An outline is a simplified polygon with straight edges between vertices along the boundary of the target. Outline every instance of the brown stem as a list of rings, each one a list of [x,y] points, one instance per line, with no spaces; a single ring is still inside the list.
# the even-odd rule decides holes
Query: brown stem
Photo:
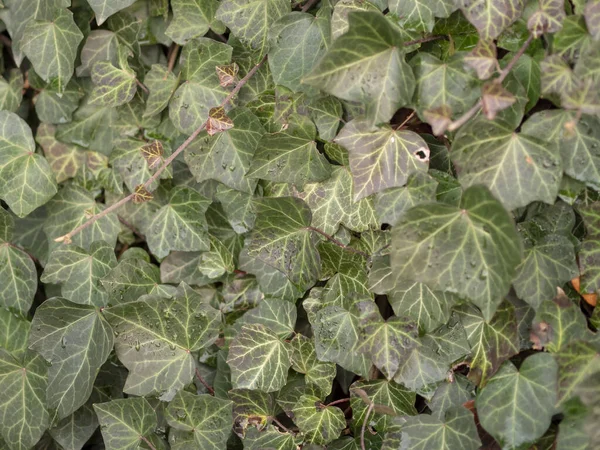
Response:
[[[371,402],[366,412],[361,429],[360,442],[361,440],[361,448],[362,450],[366,450],[365,442],[364,437],[366,426],[368,422],[369,417],[375,405],[373,402]]]
[[[343,398],[345,399],[340,399],[329,403],[326,405],[324,405],[328,407],[331,406],[336,405],[342,403],[350,402],[351,399],[349,398]]]
[[[145,236],[135,227],[127,221],[120,216],[118,216],[119,221],[125,226],[131,230],[134,234],[140,238],[145,240]]]
[[[116,203],[106,208],[101,212],[93,216],[87,221],[68,233],[55,239],[55,242],[61,242],[70,243],[73,236],[90,226],[102,217],[116,210],[134,198],[133,192]],[[204,122],[169,156],[157,170],[142,186],[147,189],[159,178],[161,174],[173,161],[181,153],[188,147],[191,143],[206,127],[206,122]],[[264,63],[267,58],[267,54],[259,61],[238,83],[220,105],[222,107],[226,106],[239,91]]]
[[[362,251],[346,245],[341,242],[333,237],[327,234],[321,230],[313,227],[309,226],[304,229],[313,231],[323,236],[330,241],[336,245],[343,249],[360,255],[367,259],[370,258],[368,254]]]
[[[424,43],[444,38],[446,36],[440,35],[433,35],[435,36],[431,36],[409,41],[403,43],[404,46],[410,46],[412,45]]]
[[[519,59],[524,53],[533,40],[533,35],[530,35],[522,46],[507,65],[500,73],[499,77],[493,80],[496,83],[502,83]],[[457,120],[452,122],[447,128],[448,131],[453,131],[459,128],[469,120],[479,111],[482,106],[482,100],[480,99],[473,107]]]
[[[144,441],[150,449],[151,450],[157,450],[156,448],[145,436],[141,435],[140,434],[140,439]]]
[[[401,124],[394,128],[397,130],[399,130],[405,125],[413,118],[416,113],[416,112],[414,109],[406,118]]]
[[[291,434],[295,434],[295,433],[283,425],[276,417],[272,416],[271,415],[271,420],[280,428],[286,432]]]
[[[305,5],[301,8],[301,12],[307,12],[313,5],[317,3],[318,0],[308,0]]]
[[[147,94],[149,94],[149,91],[147,87],[136,78],[135,80],[137,85]]]
[[[170,51],[168,61],[168,66],[167,70],[169,73],[172,72],[176,62],[180,46],[179,45],[174,43]]]
[[[213,388],[204,380],[199,371],[197,367],[195,370],[195,372],[196,376],[202,385],[206,388],[210,395],[214,396],[215,394],[215,392]]]

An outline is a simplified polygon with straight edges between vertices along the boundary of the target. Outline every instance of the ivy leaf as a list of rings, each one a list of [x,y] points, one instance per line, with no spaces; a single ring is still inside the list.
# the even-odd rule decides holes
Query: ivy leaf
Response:
[[[364,301],[356,304],[359,314],[359,321],[361,328],[361,343],[357,350],[368,355],[375,366],[380,369],[387,379],[392,379],[412,349],[417,345],[418,329],[414,322],[394,316],[386,320],[381,317],[377,305],[371,301]]]
[[[219,181],[232,189],[244,192],[249,194],[253,193],[256,186],[256,180],[248,178],[246,176],[259,142],[265,131],[257,117],[245,108],[236,108],[227,113],[233,124],[233,128],[213,136],[199,136],[185,151],[185,160],[196,181],[200,182],[211,179]]]
[[[263,392],[254,390],[240,389],[232,389],[226,394],[233,403],[234,427],[235,432],[239,434],[247,433],[251,429],[263,429],[278,412],[278,408],[273,394]]]
[[[556,400],[557,366],[552,356],[548,354],[540,353],[527,357],[518,370],[511,361],[506,361],[478,394],[476,404],[479,420],[484,429],[494,437],[500,445],[513,448],[532,442],[542,436],[549,426],[554,412],[554,405]],[[526,407],[526,405],[536,405],[535,410]]]
[[[160,281],[160,273],[158,268],[154,265],[141,259],[133,258],[122,259],[116,267],[112,268],[110,272],[103,277],[101,281],[103,287],[109,295],[110,303],[115,304],[127,303],[135,301],[144,294],[148,294],[152,292]]]
[[[464,192],[459,208],[439,203],[417,205],[408,211],[392,231],[392,246],[391,261],[398,278],[426,283],[432,289],[449,291],[468,298],[480,308],[486,321],[491,319],[503,296],[508,292],[516,267],[521,261],[521,244],[511,219],[499,202],[483,187],[471,187]],[[459,242],[449,236],[463,236]]]
[[[546,33],[555,33],[560,30],[566,17],[564,5],[564,0],[545,0],[539,3],[539,9],[530,16],[527,22],[527,26],[535,39]]]
[[[553,52],[565,57],[570,60],[577,59],[575,57],[592,46],[592,39],[588,32],[585,20],[582,15],[569,15],[563,22],[562,29],[555,34],[553,42]]]
[[[520,17],[524,7],[524,2],[521,0],[504,0],[492,3],[485,0],[478,0],[472,1],[464,0],[460,0],[458,4],[461,9],[470,23],[476,27],[481,37],[485,39],[495,39],[508,27]]]
[[[116,333],[115,348],[117,356],[130,372],[123,391],[135,395],[159,394],[168,401],[193,379],[195,367],[193,352],[209,345],[218,337],[220,322],[220,313],[210,306],[206,300],[187,285],[182,283],[172,299],[154,295],[105,309],[104,314]]]
[[[45,81],[57,87],[58,92],[62,92],[67,85],[74,71],[74,62],[77,56],[77,50],[80,43],[83,39],[83,35],[73,20],[73,13],[63,8],[54,10],[51,20],[33,20],[28,23],[23,33],[21,45],[23,51],[32,64],[36,72]]]
[[[401,18],[399,22],[403,27],[417,31],[432,32],[436,17],[444,18],[449,16],[457,7],[451,0],[436,0],[427,2],[419,0],[401,1],[395,0],[390,3],[390,11]]]
[[[365,197],[388,188],[405,185],[410,175],[417,172],[423,172],[427,171],[430,151],[426,142],[416,132],[401,130],[395,130],[388,126],[371,131],[367,123],[363,121],[350,121],[341,131],[335,139],[336,143],[343,145],[349,151],[350,167],[354,182],[354,202]]]
[[[301,200],[291,197],[255,199],[257,217],[254,228],[251,234],[248,255],[259,259],[268,265],[282,273],[295,285],[301,289],[305,289],[311,286],[319,276],[321,261],[310,230],[311,218],[310,208]]]
[[[224,0],[220,4],[216,14],[216,18],[224,23],[238,39],[249,45],[258,52],[259,57],[265,54],[268,50],[268,34],[275,21],[286,14],[290,12],[290,4],[284,0]]]
[[[98,25],[100,25],[105,22],[107,18],[133,4],[135,0],[89,0],[88,2],[95,14]]]
[[[133,450],[138,449],[144,439],[148,439],[151,435],[158,424],[157,417],[155,410],[145,398],[128,398],[126,399],[119,399],[104,403],[98,403],[93,405],[95,411],[101,426],[102,434],[107,450]]]
[[[534,344],[535,349],[545,348],[547,352],[555,353],[559,353],[565,346],[574,341],[586,338],[588,332],[585,318],[581,313],[579,307],[572,302],[560,288],[557,288],[558,292],[554,299],[542,302],[537,310],[536,314],[531,326],[531,339]]]
[[[596,2],[592,1],[587,3],[584,12],[584,16],[586,24],[590,34],[595,41],[600,40],[600,5]]]
[[[137,88],[135,75],[132,71],[116,67],[110,61],[99,61],[93,65],[91,73],[92,80],[95,86],[91,94],[90,103],[106,106],[119,106],[130,102],[134,97]]]
[[[179,78],[172,72],[168,71],[166,67],[158,64],[153,64],[150,71],[145,74],[144,83],[148,89],[149,93],[144,113],[144,117],[151,117],[163,111],[167,106],[171,98],[179,83]]]
[[[461,128],[452,146],[452,159],[457,168],[461,184],[466,187],[478,184],[486,185],[496,197],[502,199],[506,208],[510,210],[526,205],[535,200],[553,203],[557,195],[562,169],[559,151],[556,145],[550,145],[534,135],[523,133],[515,134],[513,128],[504,122],[476,120]]]
[[[12,309],[26,315],[32,304],[37,288],[37,280],[35,264],[25,252],[0,239],[0,306]]]
[[[464,56],[465,64],[474,69],[476,72],[479,79],[485,80],[491,77],[496,71],[498,63],[496,58],[497,52],[495,43],[491,40],[480,39],[474,49],[469,54]]]
[[[324,140],[333,140],[337,132],[343,111],[341,102],[334,97],[330,96],[323,96],[313,101],[309,104],[310,114],[318,130],[319,137]]]
[[[482,90],[481,103],[482,101],[482,111],[484,115],[488,120],[492,120],[496,117],[497,113],[508,108],[516,102],[517,98],[509,91],[499,84],[492,81],[483,85]]]
[[[513,282],[518,297],[524,300],[536,310],[544,300],[549,299],[556,293],[556,287],[561,286],[578,274],[578,269],[575,263],[573,243],[567,237],[553,234],[544,237],[533,245],[526,245],[524,258],[517,268],[515,278]]]
[[[100,307],[105,306],[108,302],[108,294],[102,287],[100,282],[117,264],[113,248],[103,241],[95,241],[90,247],[89,252],[76,246],[60,246],[52,252],[40,280],[45,283],[61,283],[61,293],[67,299],[75,303]]]
[[[29,351],[19,361],[4,349],[0,349],[0,418],[0,435],[11,449],[25,450],[30,448],[38,442],[49,425],[49,415],[46,408],[47,371],[47,365],[41,356]]]
[[[158,211],[145,232],[148,244],[153,254],[162,259],[172,250],[185,251],[206,251],[210,249],[210,243],[206,231],[206,222],[204,215],[209,205],[209,201],[193,189],[185,187],[176,187],[171,190],[168,203]]]
[[[291,352],[287,344],[278,338],[271,330],[260,324],[243,325],[241,330],[231,343],[227,360],[231,370],[232,383],[235,389],[253,389],[265,392],[273,392],[279,390],[286,384],[287,372],[291,365]]]
[[[431,399],[427,403],[432,412],[432,416],[442,419],[445,415],[446,411],[453,407],[460,406],[470,400],[474,399],[475,386],[469,382],[467,378],[459,374],[455,374],[453,382],[447,381],[439,385]]]
[[[0,77],[0,105],[1,109],[13,112],[15,113],[21,103],[23,94],[22,87],[23,89],[23,74],[18,70],[14,69],[9,72],[9,76],[8,81]]]
[[[315,141],[316,129],[313,123],[307,118],[299,116],[294,116],[293,120],[285,131],[272,134],[264,134],[259,143],[246,176],[253,178],[260,178],[271,181],[292,183],[300,187],[309,182],[317,182],[329,178],[331,172],[331,168],[325,157],[318,152]]]
[[[267,427],[267,430],[259,431],[254,428],[248,430],[243,440],[244,448],[248,450],[260,450],[264,449],[283,450],[296,450],[301,441],[301,439],[286,432],[280,432],[276,427]]]
[[[214,17],[220,2],[213,0],[174,0],[171,5],[173,10],[173,19],[164,33],[178,44],[185,45],[191,39],[205,35],[214,21]]]
[[[394,448],[385,446],[389,439],[392,446],[397,433],[403,443],[407,441],[407,449],[414,449],[425,448],[433,450],[455,448],[474,450],[480,448],[481,443],[472,413],[464,407],[460,406],[448,409],[443,418],[438,418],[424,414],[407,418],[403,424],[400,432],[387,433],[383,449]]]
[[[53,197],[57,191],[56,182],[49,164],[42,156],[35,153],[35,145],[30,127],[19,117],[10,111],[0,111],[0,121],[2,125],[0,132],[0,196],[17,216],[24,217]]]
[[[321,404],[318,397],[310,395],[302,395],[292,409],[295,423],[303,433],[306,442],[318,445],[325,445],[337,438],[346,426],[346,422],[342,410],[336,407],[326,407]]]
[[[292,351],[291,359],[292,363],[292,368],[296,371],[305,375],[305,380],[307,384],[311,384],[315,386],[323,398],[331,393],[332,382],[336,374],[336,366],[332,363],[319,361],[316,355],[314,340],[300,334],[296,334],[290,343]]]
[[[600,352],[596,345],[581,341],[574,341],[564,346],[555,356],[558,367],[558,404],[562,404],[577,394],[577,391],[582,387],[583,381],[591,375],[600,372]]]
[[[25,319],[22,315],[8,310],[0,306],[0,347],[16,357],[20,357],[27,351],[30,328],[30,322]]]
[[[341,99],[363,103],[367,109],[368,124],[372,125],[389,120],[398,108],[409,103],[414,89],[414,75],[404,59],[402,52],[403,38],[399,31],[379,12],[371,11],[349,13],[349,30],[335,41],[310,74],[305,77],[303,82],[321,89]]]
[[[69,185],[62,188],[59,192],[48,204],[48,218],[43,229],[51,240],[64,235],[88,220],[91,216],[104,210],[103,206],[94,201],[94,197],[92,193],[76,185]],[[111,213],[102,217],[87,228],[83,230],[72,238],[72,243],[86,250],[89,249],[91,242],[102,240],[111,245],[115,245],[120,226],[116,214]]]
[[[259,303],[258,307],[247,312],[243,317],[243,323],[248,324],[259,324],[264,326],[277,335],[280,339],[284,339],[293,334],[297,315],[295,306],[292,302],[284,301],[277,299],[264,299]]]
[[[213,397],[207,394],[197,395],[181,390],[170,403],[166,411],[167,422],[175,429],[193,433],[196,445],[203,449],[209,449],[220,450],[225,446],[230,433],[232,417],[232,405],[231,401]]]
[[[96,375],[108,357],[113,347],[113,334],[110,327],[94,306],[76,304],[62,298],[53,298],[43,303],[36,311],[32,324],[30,339],[30,348],[36,351],[51,363],[48,373],[47,407],[56,411],[57,418],[62,419],[75,411],[84,404],[91,394]]]
[[[471,347],[471,359],[469,375],[469,379],[481,387],[485,385],[490,377],[496,372],[504,361],[519,352],[519,342],[517,318],[514,306],[505,300],[499,307],[491,320],[486,322],[477,308],[471,305],[462,305],[457,311]]]
[[[90,76],[92,68],[96,62],[103,61],[111,62],[114,66],[118,64],[118,46],[119,40],[117,36],[114,32],[107,30],[92,30],[87,37],[80,53],[81,65],[76,68],[76,75],[80,77],[85,76]]]
[[[216,197],[220,203],[227,217],[228,222],[235,232],[242,234],[251,230],[254,226],[254,222],[256,217],[253,210],[253,196],[249,194],[220,185],[217,189]]]
[[[285,15],[277,20],[269,29],[269,66],[275,83],[295,91],[303,88],[301,81],[312,69],[326,51],[329,44],[330,32],[330,16],[320,11],[316,17],[310,14],[301,12],[293,12]]]

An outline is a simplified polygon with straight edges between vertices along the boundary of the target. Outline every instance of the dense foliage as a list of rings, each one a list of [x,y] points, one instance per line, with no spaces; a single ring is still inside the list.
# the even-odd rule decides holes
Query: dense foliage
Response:
[[[201,0],[1,0],[0,115],[0,449],[142,449],[353,450],[600,449],[600,311],[595,308],[600,277],[600,0]]]

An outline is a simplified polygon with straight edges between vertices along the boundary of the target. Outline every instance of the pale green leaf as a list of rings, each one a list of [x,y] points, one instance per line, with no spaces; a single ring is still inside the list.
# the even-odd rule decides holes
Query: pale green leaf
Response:
[[[90,104],[95,104],[105,106],[119,106],[129,102],[133,99],[137,89],[135,73],[125,68],[119,68],[108,61],[99,61],[94,64],[91,71],[92,80],[95,86],[91,93]]]
[[[217,190],[216,197],[225,212],[230,225],[236,233],[242,234],[251,230],[254,226],[256,216],[253,210],[253,195],[235,190],[219,184]]]
[[[21,102],[23,95],[23,84],[24,82],[22,73],[18,69],[14,69],[9,72],[8,81],[0,77],[0,109],[9,111],[16,112]]]
[[[341,99],[363,103],[366,107],[369,125],[388,121],[398,108],[409,103],[414,89],[414,76],[411,69],[405,61],[402,50],[403,38],[399,30],[392,25],[381,13],[373,11],[366,12],[350,12],[349,17],[349,30],[334,42],[311,73],[304,78],[303,82],[319,88]]]
[[[0,196],[17,216],[24,217],[53,197],[57,191],[56,182],[49,164],[42,156],[35,153],[35,145],[31,130],[24,120],[12,112],[6,111],[0,111],[0,121],[2,125],[0,131]]]
[[[296,450],[300,443],[301,439],[289,433],[279,431],[276,427],[271,426],[262,431],[259,431],[255,428],[249,429],[243,440],[245,450],[261,450],[265,449],[282,450]]]
[[[41,356],[29,351],[19,360],[4,350],[0,348],[0,436],[4,440],[11,450],[29,450],[38,442],[49,425],[49,416],[46,406],[47,372],[47,365]]]
[[[342,410],[335,406],[328,407],[321,405],[318,397],[309,395],[302,395],[292,409],[295,423],[302,432],[306,442],[321,445],[327,444],[337,438],[346,426],[346,422]]]
[[[88,252],[76,246],[60,246],[51,253],[41,278],[41,282],[61,284],[61,292],[63,297],[75,303],[100,307],[106,306],[108,302],[108,294],[101,285],[100,280],[106,276],[117,264],[113,247],[102,241],[92,243]]]
[[[274,394],[255,390],[241,389],[232,389],[227,393],[227,397],[233,402],[233,412],[234,430],[238,433],[244,433],[251,429],[260,429],[265,427],[279,411],[279,409],[275,402]]]
[[[63,91],[71,78],[74,71],[74,64],[77,54],[78,46],[83,39],[83,35],[73,20],[73,15],[71,11],[61,8],[54,11],[51,18],[30,21],[25,28],[21,43],[22,50],[31,62],[36,72],[42,79],[56,87],[59,93]]]
[[[288,337],[294,332],[294,328],[297,316],[296,307],[294,303],[282,300],[274,299],[264,299],[259,303],[258,307],[246,312],[243,317],[242,323],[247,324],[258,324],[263,325],[277,335],[280,339],[284,339]]]
[[[154,265],[141,259],[133,258],[127,258],[121,260],[118,265],[111,270],[101,281],[102,285],[108,294],[110,303],[115,304],[127,303],[135,301],[142,295],[151,293],[161,281],[159,269]]]
[[[8,310],[0,306],[0,347],[18,358],[27,350],[30,327],[30,322],[25,319],[22,315]]]
[[[265,326],[257,324],[243,326],[230,345],[227,362],[231,368],[232,386],[237,389],[254,389],[264,392],[270,392],[277,391],[285,385],[287,378],[287,372],[291,365],[291,352],[287,344],[280,339]]]
[[[146,108],[144,112],[144,117],[150,117],[163,111],[167,106],[171,97],[178,86],[179,80],[178,76],[167,70],[167,68],[159,64],[153,64],[150,71],[147,72],[144,78],[144,85],[148,88],[149,92]]]
[[[382,9],[380,3],[376,1],[371,2],[363,0],[339,0],[335,5],[333,11],[331,22],[332,40],[335,40],[348,31],[348,14],[354,11],[379,11]]]
[[[173,12],[173,18],[165,32],[165,34],[178,44],[184,45],[191,39],[205,35],[214,20],[214,17],[219,4],[218,0],[172,0],[171,5]]]
[[[528,29],[530,30],[534,38],[540,37],[543,33],[554,33],[560,30],[566,17],[564,2],[564,0],[544,0],[539,2],[539,9],[530,16],[527,22]]]
[[[399,24],[406,28],[426,32],[431,32],[434,26],[435,18],[439,17],[442,18],[448,17],[458,6],[451,0],[411,0],[407,1],[395,0],[391,0],[389,6],[390,12],[396,14],[400,19]]]
[[[156,412],[145,398],[129,398],[125,399],[119,399],[104,403],[100,403],[94,404],[94,409],[98,417],[101,427],[102,434],[107,450],[137,450],[142,444],[143,438],[147,438],[151,435],[158,424]]]
[[[161,398],[168,401],[180,390],[192,381],[195,369],[194,352],[213,343],[218,336],[220,325],[220,314],[202,296],[183,283],[178,289],[174,297],[169,299],[155,295],[148,296],[137,301],[122,304],[103,310],[115,333],[115,348],[118,357],[130,372],[124,388],[124,392],[136,395],[160,394]]]
[[[61,94],[49,88],[45,88],[39,93],[35,99],[35,109],[38,116],[42,122],[53,124],[57,124],[66,123],[71,121],[73,112],[79,107],[79,101],[84,94],[77,84],[71,81]]]
[[[117,65],[118,61],[117,55],[118,51],[118,39],[116,34],[112,31],[99,29],[101,30],[92,30],[87,37],[80,54],[81,61],[81,65],[76,68],[76,74],[80,77],[90,76],[93,65],[100,61],[108,62]]]
[[[332,140],[337,133],[343,111],[341,102],[336,98],[332,96],[324,96],[316,99],[309,104],[310,114],[318,130],[319,137],[324,140]]]
[[[224,448],[230,433],[232,417],[232,401],[215,398],[207,394],[201,395],[195,395],[189,392],[180,391],[170,403],[166,411],[166,419],[169,425],[178,430],[192,432],[197,448],[212,450],[220,450]]]
[[[468,20],[477,28],[481,37],[485,39],[495,39],[508,27],[519,18],[523,10],[525,1],[521,0],[501,0],[497,1],[479,0],[472,1],[466,0],[460,0],[458,4]]]
[[[319,361],[316,355],[314,340],[297,333],[291,341],[292,354],[291,358],[292,362],[292,368],[296,371],[305,375],[305,383],[314,385],[322,397],[325,397],[331,393],[333,379],[335,378],[336,372],[336,366],[332,363]]]
[[[595,345],[581,341],[575,341],[563,347],[555,356],[558,367],[558,404],[562,404],[577,394],[578,389],[582,386],[584,380],[594,374],[600,372],[600,349]]]
[[[585,21],[589,32],[595,42],[600,40],[600,2],[592,0],[587,2],[584,12]]]
[[[354,182],[354,200],[356,201],[385,189],[405,185],[410,174],[427,171],[430,151],[426,142],[416,132],[405,130],[394,130],[390,125],[371,130],[367,122],[354,120],[345,125],[336,138],[335,141],[343,146],[348,150],[351,170]]]
[[[503,296],[507,295],[516,267],[520,263],[522,251],[520,240],[510,216],[498,201],[484,187],[472,187],[465,191],[461,200],[460,208],[438,203],[422,204],[410,209],[392,231],[392,268],[398,278],[422,282],[434,289],[448,291],[468,298],[480,307],[486,320],[491,319]]]
[[[443,418],[447,410],[453,407],[460,406],[470,400],[473,400],[475,396],[475,386],[464,376],[460,374],[454,374],[454,378],[452,382],[446,381],[439,385],[431,399],[427,403],[429,407],[432,411],[432,415],[440,419]]]
[[[36,268],[34,263],[27,253],[20,249],[6,242],[0,244],[0,306],[19,312],[26,315],[31,306],[37,289],[37,277]]]
[[[539,353],[528,357],[522,364],[518,370],[511,361],[506,361],[483,389],[478,393],[476,404],[479,420],[483,428],[495,438],[500,445],[509,448],[515,448],[533,442],[544,434],[550,424],[554,411],[554,404],[556,400],[557,366],[552,356],[548,354]]]
[[[85,403],[91,394],[96,374],[107,359],[113,347],[113,334],[111,328],[94,306],[76,304],[62,298],[54,298],[44,302],[36,311],[32,324],[30,339],[30,347],[44,357],[51,365],[48,370],[48,384],[47,405],[49,409],[56,410],[56,419],[62,419],[75,411]]]
[[[572,61],[576,59],[579,54],[584,52],[591,48],[593,44],[591,36],[588,32],[584,17],[581,15],[569,15],[564,19],[561,30],[554,35],[553,44],[553,52],[567,58]]]

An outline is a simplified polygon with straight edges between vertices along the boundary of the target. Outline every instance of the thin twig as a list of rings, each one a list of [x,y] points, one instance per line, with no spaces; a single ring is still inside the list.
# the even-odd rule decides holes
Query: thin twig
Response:
[[[530,35],[522,46],[507,65],[500,73],[499,77],[493,80],[493,82],[501,84],[519,59],[524,53],[533,40],[533,35]],[[470,110],[465,113],[458,119],[449,124],[447,128],[448,131],[453,131],[459,128],[474,116],[479,111],[482,106],[482,100],[480,99]]]
[[[401,129],[407,123],[413,118],[417,111],[413,110],[401,124],[394,128],[397,130]]]
[[[214,396],[215,394],[215,392],[213,388],[204,380],[199,371],[197,367],[195,370],[195,372],[196,376],[202,385],[206,388],[210,395]]]
[[[157,450],[156,448],[145,436],[141,435],[140,434],[140,439],[144,441],[148,446],[150,449],[151,450]]]
[[[341,248],[360,255],[368,259],[369,255],[362,251],[346,245],[341,242],[333,237],[327,234],[321,230],[313,227],[309,226],[304,229],[307,229],[313,231],[323,236],[330,241]]]
[[[375,405],[373,402],[371,402],[366,412],[361,429],[360,442],[361,440],[361,448],[362,450],[366,450],[365,442],[364,437],[366,426],[368,422],[369,417]]]
[[[272,416],[270,416],[271,420],[280,428],[286,432],[291,434],[294,435],[296,434],[291,430],[284,426],[276,417]]]
[[[345,399],[340,399],[329,403],[326,405],[324,405],[328,407],[330,406],[337,405],[337,404],[349,402],[352,399],[348,398],[343,398]]]
[[[318,0],[308,0],[305,5],[301,8],[301,12],[307,12],[313,5],[317,3]]]
[[[126,227],[130,229],[135,235],[144,240],[146,239],[144,235],[135,227],[127,221],[120,216],[118,216],[119,221]]]
[[[180,46],[177,44],[173,44],[173,46],[170,51],[168,61],[168,66],[167,70],[169,73],[172,72],[176,62]]]
[[[90,226],[101,218],[119,208],[133,199],[134,194],[132,193],[92,217],[87,221],[68,233],[55,239],[55,242],[61,242],[70,243],[73,236]],[[177,156],[185,150],[191,143],[205,128],[207,122],[204,122],[169,156],[157,170],[142,186],[147,189],[157,180],[165,169],[175,160]],[[267,54],[259,61],[238,83],[220,105],[222,107],[226,106],[247,82],[258,70],[264,63],[267,58]]]
[[[147,94],[149,94],[149,91],[147,87],[136,78],[135,80],[137,85]]]
[[[409,41],[403,43],[404,46],[409,46],[428,42],[444,38],[446,37],[443,35],[433,35],[435,36],[431,36]]]

